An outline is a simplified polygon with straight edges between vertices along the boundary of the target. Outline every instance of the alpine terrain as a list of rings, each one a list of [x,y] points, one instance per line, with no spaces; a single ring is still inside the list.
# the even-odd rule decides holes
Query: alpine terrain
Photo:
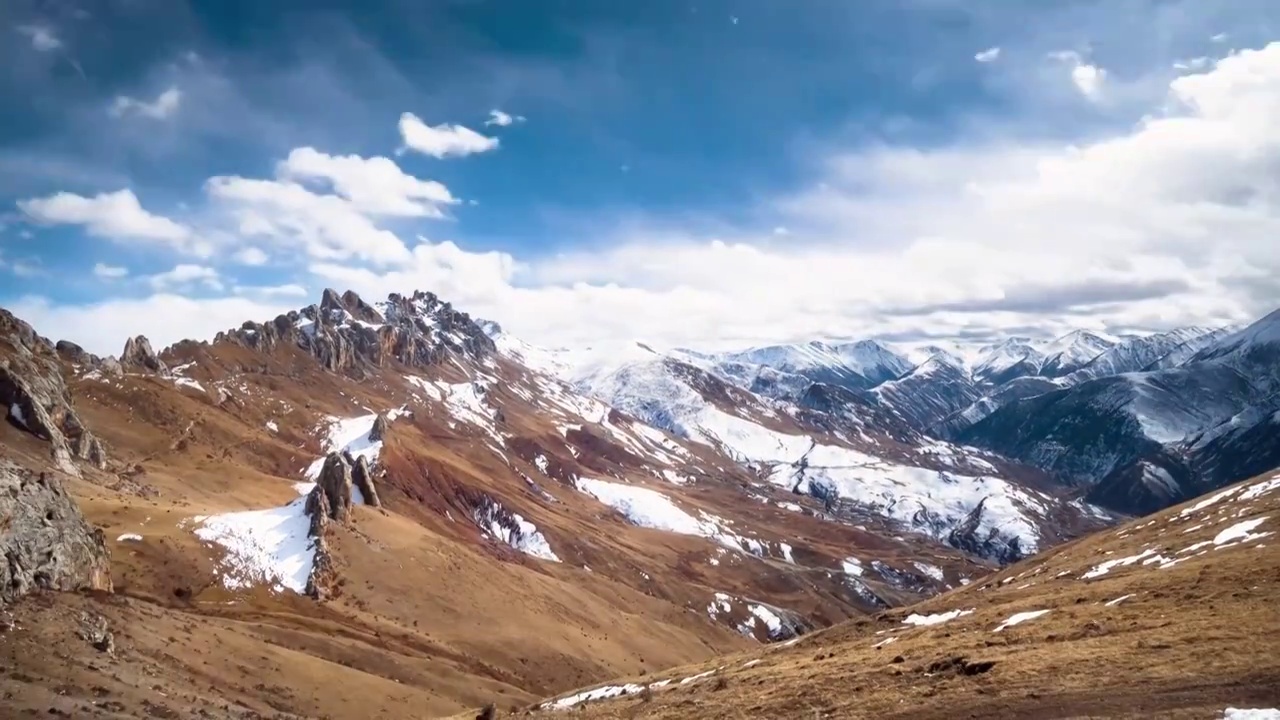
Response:
[[[8,494],[4,543],[4,700],[19,711],[106,716],[225,717],[440,717],[491,703],[505,711],[547,711],[667,683],[631,681],[548,702],[540,699],[611,678],[643,678],[677,666],[692,668],[659,703],[624,712],[730,717],[755,696],[741,689],[700,698],[729,656],[744,669],[776,664],[776,680],[807,665],[793,658],[864,637],[869,658],[940,652],[960,641],[942,670],[888,664],[886,680],[849,679],[887,699],[911,672],[968,678],[970,661],[1034,678],[1052,641],[1157,643],[1155,630],[1120,630],[1099,611],[1063,611],[1072,625],[1031,642],[1030,655],[1007,661],[1007,641],[975,660],[970,641],[937,640],[1030,605],[1094,607],[1054,570],[1088,554],[1120,557],[1156,519],[1105,530],[1133,514],[1279,466],[1273,423],[1276,315],[1209,342],[1174,367],[1130,372],[1129,361],[1158,364],[1147,352],[1104,351],[1084,362],[1070,338],[1049,343],[1070,373],[1011,377],[1004,386],[1041,379],[1054,389],[1007,402],[951,439],[931,429],[938,419],[999,394],[1000,386],[949,354],[933,353],[917,363],[882,343],[782,345],[727,354],[634,347],[556,351],[531,345],[425,291],[369,302],[354,293],[325,290],[318,304],[156,351],[144,336],[128,340],[118,357],[96,357],[70,341],[52,342],[9,312],[0,316],[0,397],[9,413],[0,433]],[[1246,558],[1217,573],[1269,566],[1264,513],[1274,481],[1220,493],[1251,502],[1230,516],[1188,525],[1185,551],[1163,535],[1146,539],[1129,566],[1162,562],[1152,577],[1168,583],[1221,556]],[[1156,495],[1115,461],[1095,480],[1104,460],[1092,447],[1131,457],[1148,473],[1180,473]],[[1190,407],[1203,424],[1168,448],[1143,429],[1189,422]],[[1274,666],[1263,664],[1238,688],[1241,699],[1257,697]],[[1051,693],[1006,700],[1023,710],[1068,700]],[[1073,380],[1104,356],[1120,374]],[[1073,442],[1054,445],[1056,422],[1080,429]],[[1165,583],[1144,590],[1154,601],[1183,591]],[[1255,639],[1276,630],[1274,614],[1261,613]],[[1129,388],[1105,413],[1095,399]],[[756,658],[751,648],[780,643],[788,649]],[[851,663],[863,650],[816,655]],[[836,712],[819,693],[803,706]],[[1235,518],[1249,526],[1215,543]],[[1205,403],[1204,388],[1214,389],[1223,408]],[[1261,584],[1232,603],[1267,595]],[[1115,708],[1152,708],[1129,698]]]

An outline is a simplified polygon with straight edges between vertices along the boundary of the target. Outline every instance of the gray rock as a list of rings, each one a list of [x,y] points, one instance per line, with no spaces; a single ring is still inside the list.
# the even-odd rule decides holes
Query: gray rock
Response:
[[[30,326],[6,311],[0,309],[0,415],[6,416],[11,423],[48,442],[54,464],[63,471],[76,476],[81,475],[74,459],[88,460],[101,469],[106,467],[106,453],[100,441],[89,432],[76,412],[63,376],[58,354],[50,342],[36,334]]]
[[[327,457],[317,481],[318,489],[322,491],[327,501],[327,513],[330,519],[343,523],[348,519],[352,502],[352,468],[349,459],[338,453],[330,453]]]
[[[71,498],[67,495],[59,478],[54,473],[35,473],[4,460],[0,460],[0,517],[5,520],[0,526],[0,605],[8,604],[29,593],[41,590],[70,591],[84,589],[111,590],[109,556],[102,531],[89,525]]]
[[[381,504],[373,479],[371,470],[365,457],[360,455],[352,471],[352,482],[360,491],[367,505],[380,508]]]
[[[124,368],[143,370],[159,373],[165,373],[168,369],[155,353],[149,341],[145,336],[139,335],[126,341],[119,362]]]

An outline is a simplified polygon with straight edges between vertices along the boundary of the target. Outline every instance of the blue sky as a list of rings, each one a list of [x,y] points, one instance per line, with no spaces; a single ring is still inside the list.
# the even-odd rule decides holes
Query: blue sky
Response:
[[[1268,311],[1277,294],[1275,131],[1250,120],[1280,97],[1279,7],[1270,2],[959,0],[869,0],[865,2],[514,0],[350,3],[123,0],[90,3],[17,1],[0,7],[0,90],[9,101],[0,112],[0,301],[50,334],[112,352],[128,333],[145,332],[162,344],[306,304],[326,285],[367,293],[427,288],[536,342],[561,345],[638,338],[675,344],[731,345],[814,337],[987,338],[1008,332],[1051,334],[1076,326],[1122,331],[1241,321]]]

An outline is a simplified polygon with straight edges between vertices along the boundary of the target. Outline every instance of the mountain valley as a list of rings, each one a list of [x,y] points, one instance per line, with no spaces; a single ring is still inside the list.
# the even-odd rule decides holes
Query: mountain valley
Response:
[[[622,677],[629,696],[669,675],[675,687],[586,709],[600,717],[687,717],[694,701],[698,717],[785,716],[783,702],[841,718],[841,704],[809,688],[811,652],[826,653],[833,679],[892,643],[911,665],[848,680],[878,690],[871,701],[928,704],[925,685],[903,689],[904,672],[965,677],[964,663],[928,672],[913,665],[924,654],[973,653],[979,627],[1034,604],[1062,605],[1073,590],[1046,574],[1097,556],[1154,548],[1176,559],[1175,542],[1133,519],[1280,467],[1279,313],[1241,329],[1190,328],[1136,339],[1080,331],[1048,342],[1018,338],[961,354],[940,348],[914,354],[874,340],[785,344],[724,353],[636,345],[590,349],[540,349],[423,291],[369,303],[353,292],[326,291],[315,305],[155,351],[145,337],[130,338],[118,358],[93,356],[70,341],[50,342],[20,319],[0,311],[1,476],[24,520],[0,530],[6,610],[0,611],[0,691],[15,710],[79,717],[444,717],[494,703],[503,713],[535,710],[556,694]],[[1168,643],[1150,622],[1123,632],[1090,613],[1104,593],[1139,589],[1160,613],[1182,586],[1135,578],[1091,589],[1042,625],[1056,640],[1002,642],[991,653],[998,667],[1042,668],[1053,641],[1096,643]],[[1162,578],[1213,577],[1199,593],[1276,631],[1258,604],[1268,589],[1220,597],[1218,588],[1261,569],[1253,584],[1270,588],[1277,567],[1260,522],[1233,541],[1255,546],[1221,554],[1248,559],[1213,568],[1198,554]],[[1246,520],[1270,510],[1274,479],[1230,490]],[[1263,663],[1237,688],[1239,700],[1260,700],[1278,668]],[[1223,700],[1240,668],[1224,666],[1204,684]],[[729,657],[742,660],[726,693],[707,689]],[[753,689],[769,667],[789,693],[761,697]],[[896,622],[945,614],[963,605],[980,609],[943,621]],[[1046,696],[1037,698],[1090,712],[1110,707]],[[1000,691],[1010,713],[1037,703]]]

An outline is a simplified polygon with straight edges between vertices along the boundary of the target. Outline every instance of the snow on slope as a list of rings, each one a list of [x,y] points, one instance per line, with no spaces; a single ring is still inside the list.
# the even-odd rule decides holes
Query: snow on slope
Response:
[[[192,518],[197,524],[194,533],[204,541],[222,547],[224,554],[219,570],[223,584],[229,590],[246,589],[258,584],[268,585],[277,591],[288,589],[300,594],[304,592],[313,566],[315,549],[309,536],[310,520],[305,511],[306,495],[312,484],[302,484],[302,496],[281,507]]]
[[[729,529],[729,521],[701,510],[697,518],[682,509],[662,493],[640,486],[581,477],[576,483],[578,489],[617,511],[634,525],[679,534],[708,538],[727,548],[761,557],[768,557],[768,551],[765,544],[753,538],[740,536]],[[784,558],[789,553],[789,549],[783,552]]]
[[[1041,545],[1034,518],[1046,512],[1048,501],[995,476],[973,476],[943,472],[890,462],[850,448],[820,444],[807,435],[782,432],[765,427],[754,420],[730,414],[707,401],[660,362],[649,362],[624,368],[602,379],[594,389],[604,401],[631,415],[693,441],[711,445],[738,462],[767,468],[767,481],[821,497],[837,496],[866,510],[899,521],[902,525],[943,539],[981,504],[978,529],[1007,543],[1016,542],[1023,552],[1032,552]]]

